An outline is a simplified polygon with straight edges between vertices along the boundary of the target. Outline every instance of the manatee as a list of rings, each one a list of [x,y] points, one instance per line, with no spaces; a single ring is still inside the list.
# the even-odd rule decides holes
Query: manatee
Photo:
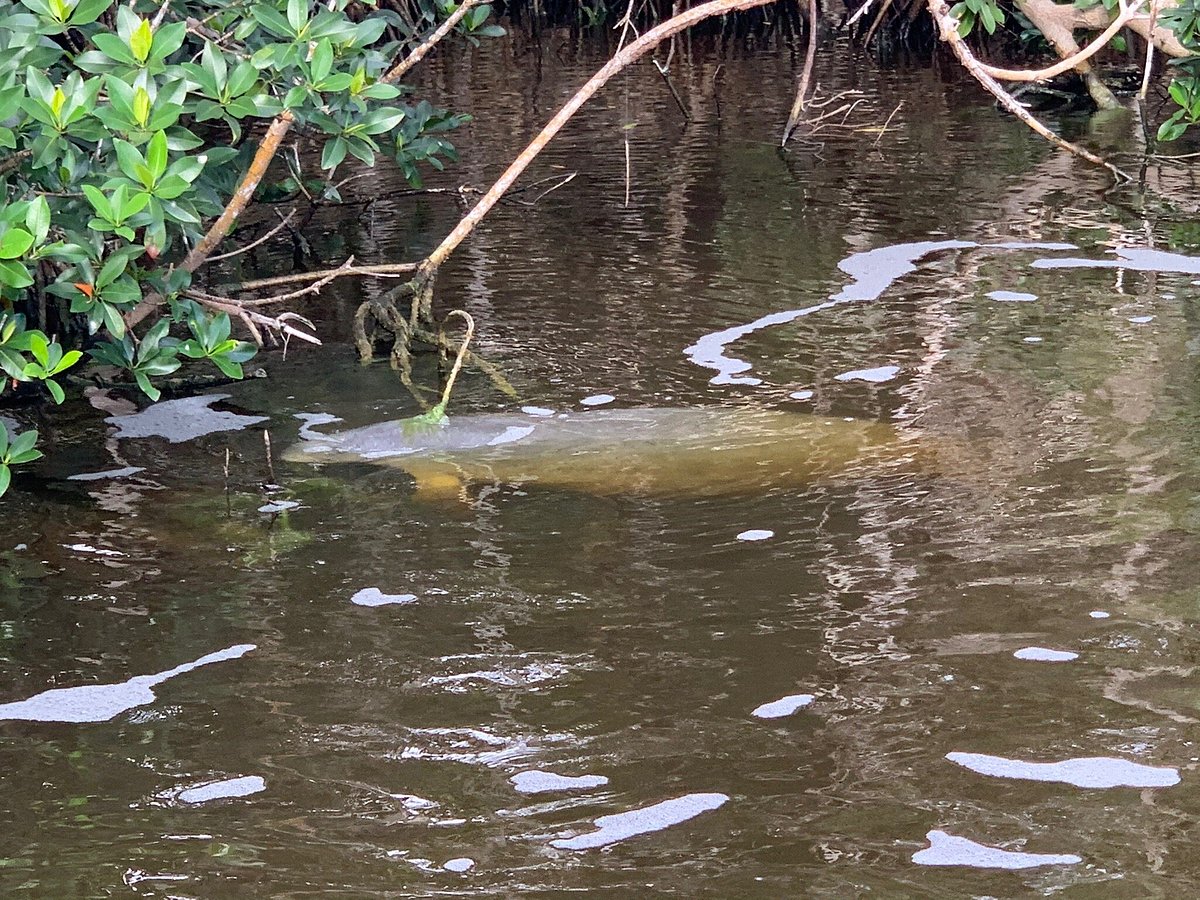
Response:
[[[442,425],[416,426],[410,421],[388,421],[301,441],[284,452],[286,461],[321,464],[368,462],[402,469],[415,479],[419,496],[456,495],[469,483],[493,483],[570,489],[598,495],[729,495],[757,493],[774,486],[793,486],[912,460],[919,455],[919,443],[888,423],[747,407],[605,409],[548,417],[501,413],[454,416]]]

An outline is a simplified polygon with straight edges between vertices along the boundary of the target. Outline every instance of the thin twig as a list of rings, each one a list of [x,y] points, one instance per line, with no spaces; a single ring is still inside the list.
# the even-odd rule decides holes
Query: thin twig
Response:
[[[784,129],[780,147],[785,146],[798,125],[805,110],[806,99],[815,62],[817,43],[817,0],[809,0],[808,9],[808,24],[809,32],[804,65],[798,84],[796,95]]]
[[[295,214],[296,210],[292,209],[280,223],[258,239],[240,248],[226,253],[208,256],[208,263],[238,256],[264,243],[286,227]]]
[[[473,7],[477,6],[483,0],[465,0],[462,4],[431,34],[409,53],[407,57],[391,69],[381,80],[388,83],[392,83],[398,80],[423,59],[425,55],[455,27]]]
[[[344,264],[336,268],[296,273],[246,281],[230,285],[223,285],[222,289],[235,293],[239,293],[286,285],[320,280],[328,276],[336,278],[351,275],[358,275],[374,277],[388,277],[411,273],[417,270],[419,264],[411,263],[398,263],[347,267]]]

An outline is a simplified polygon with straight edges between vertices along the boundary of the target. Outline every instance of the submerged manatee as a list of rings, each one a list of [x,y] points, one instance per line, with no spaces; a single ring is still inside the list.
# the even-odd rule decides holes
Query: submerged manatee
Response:
[[[316,463],[371,462],[403,469],[416,480],[419,494],[455,494],[466,483],[502,483],[569,488],[600,495],[695,495],[753,493],[770,486],[803,484],[831,476],[913,458],[918,449],[893,426],[883,423],[742,407],[711,407],[690,409],[651,408],[599,410],[563,417],[541,418],[505,413],[457,416],[441,426],[414,427],[411,423],[389,421],[302,441],[283,454],[287,461]]]

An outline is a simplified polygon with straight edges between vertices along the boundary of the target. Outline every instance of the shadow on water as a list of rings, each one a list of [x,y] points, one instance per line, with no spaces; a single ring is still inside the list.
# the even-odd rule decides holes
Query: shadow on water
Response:
[[[299,897],[673,892],[686,896],[1191,896],[1200,882],[1190,836],[1200,811],[1195,771],[1198,483],[1196,257],[1183,222],[1139,217],[1134,196],[1105,195],[1106,183],[926,72],[886,72],[841,56],[821,84],[862,90],[866,121],[881,122],[904,101],[884,133],[840,134],[781,158],[773,144],[790,99],[793,60],[783,53],[711,55],[688,45],[677,84],[693,116],[687,128],[654,72],[635,71],[572,124],[530,177],[574,169],[580,176],[533,207],[504,207],[463,247],[439,280],[439,293],[476,317],[481,349],[510,370],[523,398],[510,404],[468,374],[451,413],[599,415],[600,409],[764,407],[879,423],[971,450],[971,472],[852,468],[848,477],[712,496],[626,493],[476,480],[451,502],[422,503],[405,472],[365,463],[320,468],[264,458],[262,427],[278,450],[305,436],[414,414],[386,367],[358,368],[345,344],[270,362],[271,376],[114,423],[106,437],[71,420],[44,425],[54,451],[4,502],[34,526],[0,545],[0,713],[63,710],[57,699],[99,697],[98,703],[0,723],[0,883],[6,896]],[[483,185],[596,62],[547,32],[538,78],[510,42],[439,60],[423,76],[448,105],[474,113],[453,178]],[[329,213],[322,253],[373,262],[418,257],[457,216],[441,196],[405,197],[381,175],[346,212]],[[335,338],[369,285],[333,293],[318,313]],[[633,184],[624,205],[624,133],[631,136]]]

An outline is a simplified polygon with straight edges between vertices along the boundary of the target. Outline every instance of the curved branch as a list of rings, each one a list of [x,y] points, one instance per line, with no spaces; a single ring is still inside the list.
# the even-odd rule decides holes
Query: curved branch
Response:
[[[979,62],[980,70],[995,79],[1002,81],[1034,82],[1047,80],[1076,68],[1104,48],[1120,30],[1128,25],[1139,13],[1146,0],[1137,0],[1133,4],[1123,9],[1107,28],[1083,49],[1053,65],[1037,70],[1016,70],[997,67]]]
[[[958,32],[958,21],[949,11],[946,0],[926,0],[928,9],[938,28],[942,40],[949,44],[955,55],[972,76],[990,93],[995,97],[1001,106],[1045,139],[1059,147],[1093,164],[1106,168],[1119,180],[1132,180],[1128,174],[1100,157],[1052,132],[1017,101],[986,71],[967,46]]]
[[[422,60],[426,54],[454,28],[472,8],[478,5],[483,0],[465,0],[462,4],[431,34],[412,50],[408,56],[394,67],[380,80],[387,83],[393,83],[399,79]]]

